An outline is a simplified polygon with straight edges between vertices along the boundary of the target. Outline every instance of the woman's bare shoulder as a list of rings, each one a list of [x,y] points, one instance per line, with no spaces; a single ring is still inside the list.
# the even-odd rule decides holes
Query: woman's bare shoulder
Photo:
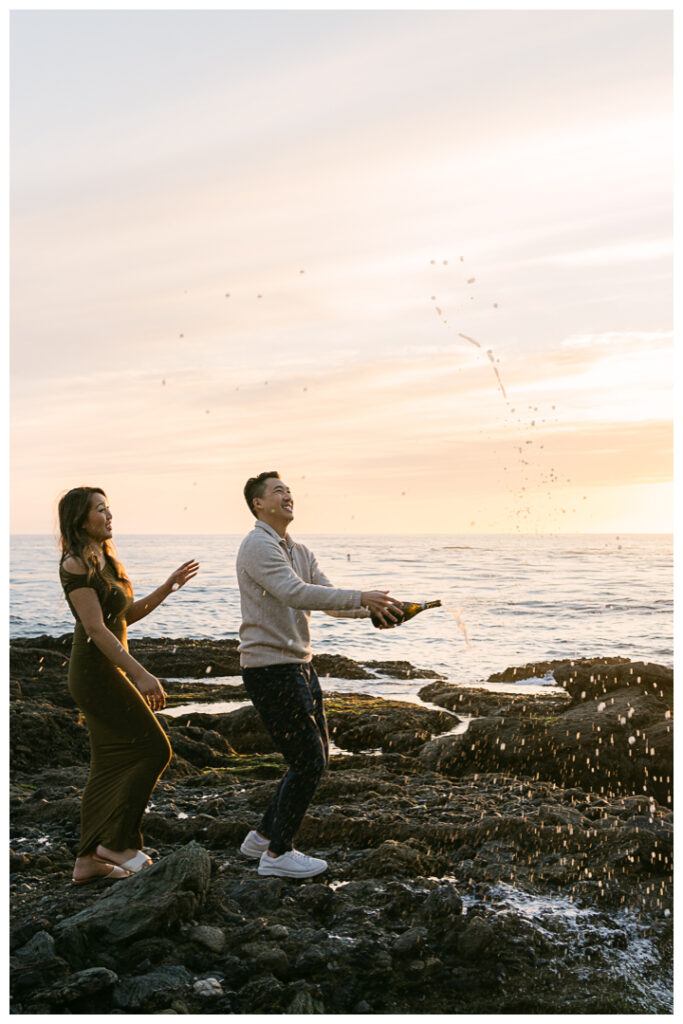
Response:
[[[86,572],[86,568],[83,560],[73,555],[69,555],[61,562],[61,567],[70,574],[75,575],[84,575]]]

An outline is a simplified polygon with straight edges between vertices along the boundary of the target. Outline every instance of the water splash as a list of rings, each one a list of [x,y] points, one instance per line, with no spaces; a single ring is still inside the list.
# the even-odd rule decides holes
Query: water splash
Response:
[[[472,645],[470,641],[466,624],[462,616],[463,609],[461,605],[455,608],[447,605],[445,609],[452,614],[458,628],[463,635],[467,649],[471,649]]]

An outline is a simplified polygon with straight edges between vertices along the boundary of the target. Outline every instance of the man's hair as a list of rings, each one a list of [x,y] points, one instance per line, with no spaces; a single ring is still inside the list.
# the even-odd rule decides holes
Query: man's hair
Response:
[[[265,490],[265,482],[270,478],[275,478],[280,479],[279,473],[276,471],[261,472],[257,477],[249,478],[244,488],[244,496],[250,511],[256,518],[258,518],[255,510],[253,506],[253,498],[262,498]]]

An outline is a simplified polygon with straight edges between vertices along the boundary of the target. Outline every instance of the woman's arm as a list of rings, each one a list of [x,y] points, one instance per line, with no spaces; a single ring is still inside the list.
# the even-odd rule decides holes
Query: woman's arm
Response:
[[[153,710],[157,710],[165,707],[165,693],[158,680],[130,655],[103,621],[101,606],[94,590],[88,587],[80,587],[71,591],[69,596],[78,617],[90,639],[107,659],[125,672]]]
[[[166,599],[172,591],[179,589],[198,573],[199,563],[194,560],[189,560],[176,569],[163,584],[146,597],[133,602],[126,614],[126,621],[129,625],[142,619]]]

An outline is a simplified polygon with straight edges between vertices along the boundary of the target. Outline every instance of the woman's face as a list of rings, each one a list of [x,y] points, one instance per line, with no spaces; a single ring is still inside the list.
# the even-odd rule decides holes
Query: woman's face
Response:
[[[102,543],[112,537],[112,514],[108,506],[106,496],[100,493],[94,493],[91,497],[90,509],[82,527],[93,542]]]

